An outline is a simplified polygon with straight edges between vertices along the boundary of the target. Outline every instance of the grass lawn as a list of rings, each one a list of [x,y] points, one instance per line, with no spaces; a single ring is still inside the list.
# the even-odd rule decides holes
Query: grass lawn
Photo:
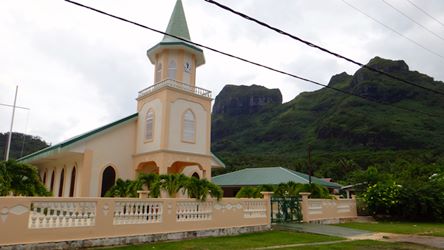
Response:
[[[345,242],[334,244],[323,245],[315,246],[300,246],[292,248],[280,248],[280,250],[285,249],[318,250],[328,250],[332,249],[343,250],[376,250],[382,249],[414,250],[419,250],[436,249],[420,245],[405,243],[394,243],[377,241],[369,240],[359,240],[357,241]]]
[[[270,231],[266,232],[238,235],[236,236],[212,237],[195,239],[179,241],[152,243],[141,245],[135,245],[122,247],[108,248],[114,250],[171,249],[171,250],[182,249],[203,249],[207,250],[218,249],[251,249],[265,247],[312,243],[344,240],[343,238],[304,233],[293,232],[289,231]],[[403,250],[419,250],[434,249],[419,245],[404,243],[394,243],[366,240],[353,241],[311,246],[290,246],[287,248],[278,248],[281,249],[300,249],[307,250],[312,249],[329,250],[327,249],[356,250],[396,249]]]
[[[366,222],[364,223],[355,222],[351,223],[340,224],[336,225],[339,226],[370,231],[379,232],[383,232],[405,234],[413,234],[424,235],[437,236],[444,237],[444,224],[434,223],[425,223],[403,222]]]
[[[181,249],[245,249],[272,246],[293,244],[342,240],[343,238],[296,232],[284,231],[269,231],[259,233],[245,234],[234,236],[217,237],[201,238],[188,240],[169,242],[152,243],[143,245],[137,245],[112,248],[113,250],[146,249],[170,249],[172,250]]]

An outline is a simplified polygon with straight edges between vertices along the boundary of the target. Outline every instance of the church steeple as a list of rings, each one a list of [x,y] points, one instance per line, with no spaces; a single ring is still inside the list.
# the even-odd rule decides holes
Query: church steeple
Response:
[[[155,83],[168,79],[177,81],[194,86],[196,77],[196,68],[205,63],[205,59],[202,49],[187,42],[167,35],[166,34],[159,43],[147,51],[147,55],[151,63],[155,65]],[[181,0],[177,0],[166,30],[166,33],[191,41],[186,19]]]
[[[183,38],[187,40],[191,40],[189,32],[185,15],[181,0],[178,0],[176,3],[166,30],[166,33],[175,35],[176,36]],[[165,35],[162,41],[163,43],[174,42],[180,42],[181,40]]]

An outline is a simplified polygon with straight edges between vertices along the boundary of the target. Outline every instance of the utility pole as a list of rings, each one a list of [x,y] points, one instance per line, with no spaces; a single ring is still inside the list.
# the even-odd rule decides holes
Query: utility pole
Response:
[[[310,144],[308,146],[308,165],[309,179],[309,183],[311,186],[312,180],[311,181],[312,174],[311,158],[311,152],[312,148]]]
[[[16,86],[15,96],[13,105],[12,109],[13,107],[11,122],[10,128],[7,145],[6,152],[6,156],[5,158],[7,162],[9,159],[10,146],[12,138],[12,134],[14,118],[15,114],[16,104],[18,90],[18,86]]]

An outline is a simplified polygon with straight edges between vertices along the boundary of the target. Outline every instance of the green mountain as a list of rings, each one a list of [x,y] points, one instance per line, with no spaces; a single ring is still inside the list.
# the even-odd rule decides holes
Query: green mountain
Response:
[[[345,174],[340,171],[341,164],[350,161],[358,167],[364,168],[374,164],[398,160],[416,160],[426,158],[435,162],[442,158],[444,146],[444,96],[429,92],[417,87],[404,84],[380,74],[361,68],[353,76],[343,73],[333,76],[328,85],[333,87],[351,92],[388,105],[381,105],[325,88],[316,91],[302,93],[288,103],[281,103],[281,96],[277,89],[271,90],[258,86],[239,86],[227,85],[216,98],[213,110],[212,131],[212,151],[222,158],[229,167],[226,171],[247,167],[284,166],[300,171],[306,170],[307,147],[311,145],[313,158],[319,174],[342,179]],[[410,71],[408,66],[403,60],[395,61],[374,57],[367,65],[429,88],[444,92],[444,83],[416,71]],[[389,106],[393,105],[419,112],[411,112]],[[338,169],[327,171],[331,164],[336,164]],[[258,103],[253,100],[263,100]]]
[[[29,154],[49,146],[49,144],[40,138],[40,137],[18,133],[12,132],[12,136],[9,159],[17,159],[21,157]],[[1,160],[3,160],[6,153],[6,147],[9,133],[0,133],[0,150],[3,154]]]

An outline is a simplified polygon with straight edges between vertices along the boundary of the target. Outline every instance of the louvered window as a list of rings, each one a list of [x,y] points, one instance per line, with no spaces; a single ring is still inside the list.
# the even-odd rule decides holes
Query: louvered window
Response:
[[[195,129],[196,131],[195,124],[196,126],[195,117],[191,110],[187,110],[184,114],[183,121],[183,133],[182,137],[183,141],[188,142],[194,143],[195,141]]]
[[[149,110],[146,115],[146,124],[145,139],[148,140],[152,140],[153,138],[153,128],[154,112],[151,110]]]

